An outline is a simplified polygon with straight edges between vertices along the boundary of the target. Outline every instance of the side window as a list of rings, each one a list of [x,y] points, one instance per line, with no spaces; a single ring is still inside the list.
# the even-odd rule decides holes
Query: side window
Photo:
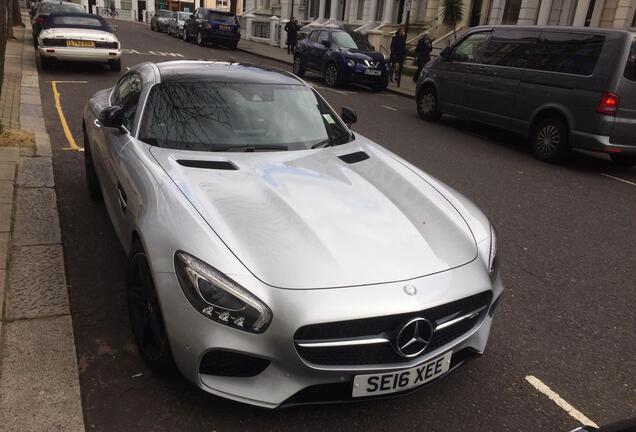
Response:
[[[531,56],[528,68],[532,69],[580,75],[592,75],[606,38],[601,35],[563,32],[542,32],[537,48]]]
[[[319,33],[321,32],[317,31],[313,31],[309,37],[309,41],[315,43],[317,41]]]
[[[624,75],[628,80],[632,81],[636,81],[636,38],[632,42],[625,69]]]
[[[511,31],[499,31],[495,30],[488,41],[483,53],[482,59],[482,63],[492,65],[520,68],[526,68],[531,52],[535,48],[538,41],[539,32],[513,30]]]
[[[487,41],[490,32],[480,32],[471,35],[464,39],[456,46],[455,46],[451,55],[451,60],[454,61],[461,62],[476,63],[480,61],[480,58]]]
[[[319,36],[318,39],[318,43],[322,43],[329,40],[329,33],[325,31],[321,31]]]
[[[130,73],[122,78],[115,89],[112,96],[112,104],[121,106],[123,108],[124,116],[124,126],[131,131],[135,116],[142,88],[142,78],[136,73]]]

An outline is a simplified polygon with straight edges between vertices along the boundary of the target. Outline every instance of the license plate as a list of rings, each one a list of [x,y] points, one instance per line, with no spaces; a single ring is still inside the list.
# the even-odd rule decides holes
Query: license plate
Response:
[[[446,373],[449,369],[452,355],[452,350],[442,356],[415,367],[409,369],[379,374],[358,375],[354,377],[352,397],[362,397],[393,393],[402,391],[422,385]]]
[[[381,70],[371,69],[367,69],[365,72],[366,75],[376,76],[380,76],[381,74]]]
[[[226,25],[220,25],[219,28],[220,30],[225,31],[231,31],[231,27]]]
[[[93,48],[95,47],[95,43],[94,41],[74,40],[67,40],[67,47],[78,47],[89,48]]]

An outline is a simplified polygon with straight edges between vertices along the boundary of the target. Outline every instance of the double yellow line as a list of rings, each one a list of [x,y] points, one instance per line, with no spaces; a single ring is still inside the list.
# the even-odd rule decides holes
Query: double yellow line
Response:
[[[60,94],[57,87],[58,83],[62,84],[69,83],[84,84],[88,81],[52,81],[51,83],[55,104],[58,114],[61,125],[65,135],[70,147],[64,148],[62,150],[67,150],[84,151],[83,147],[78,146],[71,132],[67,121],[63,111],[60,99]]]

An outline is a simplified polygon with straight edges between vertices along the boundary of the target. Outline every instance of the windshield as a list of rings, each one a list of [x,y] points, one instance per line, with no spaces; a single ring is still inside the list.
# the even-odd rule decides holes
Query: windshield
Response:
[[[74,4],[45,3],[43,3],[39,6],[38,13],[41,14],[49,14],[53,12],[85,12],[81,6]]]
[[[185,150],[212,151],[247,151],[246,147],[253,150],[264,149],[296,150],[307,149],[315,145],[344,143],[352,139],[351,133],[321,97],[308,87],[299,85],[285,85],[208,82],[161,83],[153,88],[149,96],[138,138],[149,144],[161,147]]]
[[[636,39],[633,39],[629,55],[627,61],[625,69],[624,76],[628,79],[632,81],[636,81]]]
[[[340,48],[351,49],[357,49],[358,46],[351,36],[345,32],[332,32],[332,43],[336,46]]]
[[[46,23],[46,28],[57,27],[84,28],[102,30],[110,30],[106,23],[96,17],[86,16],[80,16],[58,15],[52,14]]]

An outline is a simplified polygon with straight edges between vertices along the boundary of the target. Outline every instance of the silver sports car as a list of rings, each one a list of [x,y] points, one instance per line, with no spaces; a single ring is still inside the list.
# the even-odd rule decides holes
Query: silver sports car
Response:
[[[349,129],[357,114],[345,107],[340,116],[306,82],[284,71],[234,63],[179,61],[141,64],[128,71],[113,88],[95,93],[86,107],[83,119],[86,173],[91,198],[103,200],[117,234],[129,256],[126,287],[132,330],[141,355],[152,370],[167,371],[175,367],[188,379],[207,392],[246,403],[272,408],[291,404],[368,399],[406,393],[440,377],[485,349],[495,310],[503,290],[498,270],[495,233],[487,218],[468,199],[391,152]]]

